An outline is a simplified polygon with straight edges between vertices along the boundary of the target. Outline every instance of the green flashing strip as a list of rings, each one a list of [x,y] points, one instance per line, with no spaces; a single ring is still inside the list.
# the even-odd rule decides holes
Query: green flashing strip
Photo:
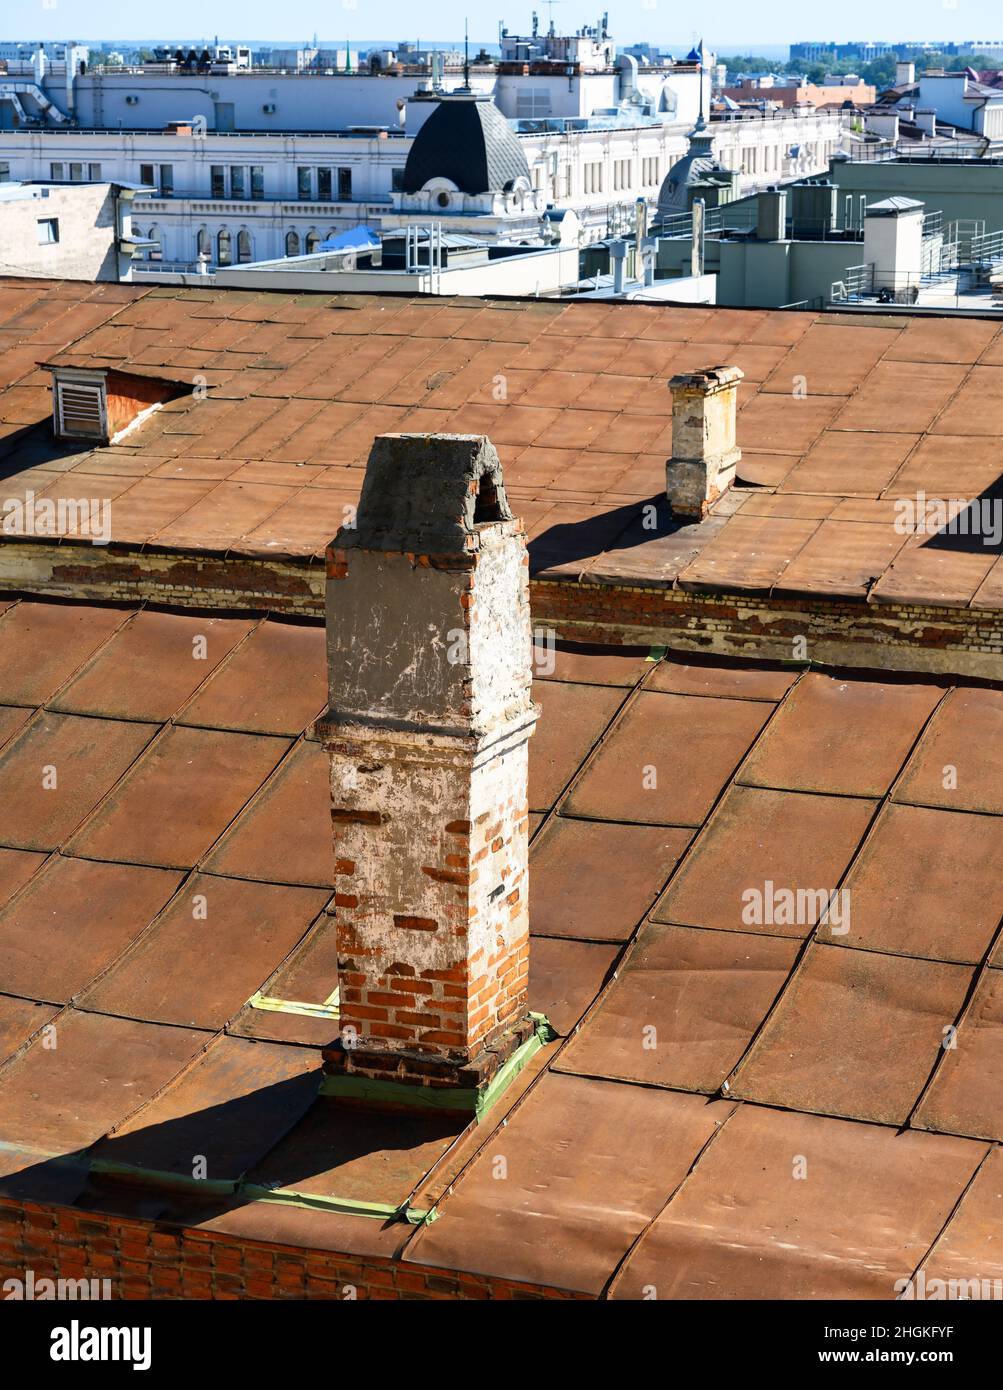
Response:
[[[412,1208],[407,1202],[397,1205],[370,1202],[333,1196],[305,1193],[292,1188],[272,1188],[249,1183],[240,1185],[241,1193],[255,1200],[298,1207],[306,1209],[341,1213],[386,1221],[402,1221],[415,1226],[429,1224],[438,1218],[437,1208],[425,1209]]]
[[[238,1191],[240,1186],[239,1180],[198,1178],[190,1174],[150,1169],[137,1165],[122,1163],[107,1159],[95,1158],[90,1161],[90,1172],[97,1174],[137,1178],[169,1188],[200,1191],[220,1195],[231,1195]]]
[[[479,1097],[475,1112],[478,1123],[482,1120],[510,1083],[542,1047],[557,1038],[558,1034],[543,1013],[530,1013],[535,1026],[533,1035],[508,1058]]]
[[[333,1211],[383,1220],[400,1220],[412,1225],[428,1224],[438,1217],[435,1208],[427,1210],[410,1207],[407,1202],[397,1206],[300,1192],[291,1188],[262,1186],[239,1179],[199,1179],[184,1173],[166,1172],[104,1159],[92,1159],[89,1171],[98,1174],[137,1178],[173,1189],[245,1197],[251,1200],[292,1205],[314,1210]]]
[[[466,1112],[480,1122],[511,1082],[540,1049],[558,1036],[544,1015],[533,1013],[531,1017],[535,1025],[534,1034],[513,1053],[483,1090],[422,1086],[406,1082],[378,1080],[350,1074],[325,1076],[321,1083],[319,1094],[400,1104],[413,1108]]]
[[[337,1020],[339,1016],[339,991],[337,987],[323,1004],[318,1004],[296,1001],[284,1000],[258,992],[247,1002],[249,1006],[257,1009],[318,1018]]]
[[[414,1226],[430,1224],[439,1218],[437,1207],[425,1209],[411,1207],[408,1201],[397,1205],[299,1192],[292,1188],[263,1186],[238,1179],[206,1179],[185,1173],[169,1172],[98,1158],[88,1158],[85,1150],[58,1157],[57,1162],[80,1163],[96,1174],[137,1178],[171,1188],[245,1197],[252,1200],[297,1206],[304,1209],[335,1212],[385,1221],[401,1221]],[[535,1025],[533,1035],[510,1056],[483,1091],[419,1087],[407,1083],[374,1081],[352,1076],[325,1076],[319,1094],[402,1101],[412,1106],[468,1111],[479,1124],[510,1083],[541,1048],[559,1036],[542,1013],[529,1014]],[[0,1140],[0,1152],[15,1148]],[[302,1005],[303,1011],[331,1005],[320,1006]]]
[[[656,663],[662,660],[666,655],[668,648],[664,646],[654,646],[650,648],[646,661],[650,663]]]
[[[352,1074],[348,1075],[325,1075],[320,1086],[319,1095],[346,1096],[356,1099],[407,1104],[411,1108],[468,1112],[473,1113],[476,1109],[476,1091],[472,1089],[435,1088],[394,1081],[380,1081]]]

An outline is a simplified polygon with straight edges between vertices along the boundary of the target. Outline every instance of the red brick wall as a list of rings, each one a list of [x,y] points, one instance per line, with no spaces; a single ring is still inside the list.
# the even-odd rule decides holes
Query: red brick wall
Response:
[[[463,1274],[387,1260],[369,1260],[343,1254],[255,1242],[198,1230],[163,1226],[140,1220],[0,1198],[0,1281],[33,1270],[36,1278],[109,1279],[113,1299],[413,1299],[510,1300],[583,1297],[547,1287]]]
[[[790,659],[794,637],[807,638],[808,658],[825,664],[928,670],[991,678],[997,675],[1003,644],[997,610],[767,597],[763,595],[696,594],[671,589],[535,580],[530,585],[533,627],[551,627],[566,638],[600,643],[651,644],[759,659]],[[100,601],[153,601],[181,606],[265,609],[312,618],[324,617],[324,566],[321,558],[239,558],[123,549],[115,554],[65,542],[56,547],[40,538],[5,544],[0,555],[0,587]]]
[[[141,412],[150,406],[164,401],[178,394],[178,389],[156,379],[133,376],[112,371],[107,374],[106,393],[109,435],[114,435],[131,423]]]

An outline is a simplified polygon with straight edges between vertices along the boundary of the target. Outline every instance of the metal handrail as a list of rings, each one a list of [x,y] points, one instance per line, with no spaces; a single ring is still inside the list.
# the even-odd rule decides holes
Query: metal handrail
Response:
[[[953,145],[918,147],[911,142],[898,142],[894,144],[874,143],[853,146],[848,152],[851,162],[888,162],[911,163],[970,161],[993,165],[1003,164],[1003,153],[988,153],[983,145]]]
[[[23,125],[3,131],[3,140],[20,135],[55,134],[69,136],[160,136],[176,141],[192,140],[197,142],[211,137],[242,138],[299,138],[390,139],[410,138],[405,130],[380,126],[379,132],[336,130],[315,131],[311,130],[208,130],[202,135],[179,136],[161,126],[144,128],[137,127],[50,126]]]

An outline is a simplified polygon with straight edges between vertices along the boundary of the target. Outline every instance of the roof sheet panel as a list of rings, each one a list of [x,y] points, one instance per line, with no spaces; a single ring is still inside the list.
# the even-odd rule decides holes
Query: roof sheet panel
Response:
[[[168,728],[117,787],[93,819],[74,840],[71,852],[83,856],[170,867],[190,868],[209,850],[290,747],[288,739],[177,727]],[[5,771],[0,760],[0,786]]]
[[[88,1008],[186,1026],[217,1029],[223,1026],[273,973],[305,933],[327,900],[328,893],[201,874],[190,877],[157,921],[83,997]]]
[[[744,1106],[726,1124],[693,1173],[630,1256],[613,1289],[613,1298],[702,1299],[852,1298],[895,1299],[897,1280],[908,1279],[947,1220],[986,1148],[962,1139],[896,1133],[882,1128]]]
[[[728,1103],[710,1104],[699,1097],[553,1073],[544,1076],[509,1116],[506,1126],[465,1172],[441,1207],[441,1219],[420,1231],[407,1250],[405,1259],[598,1295],[633,1242],[660,1209],[730,1111]]]

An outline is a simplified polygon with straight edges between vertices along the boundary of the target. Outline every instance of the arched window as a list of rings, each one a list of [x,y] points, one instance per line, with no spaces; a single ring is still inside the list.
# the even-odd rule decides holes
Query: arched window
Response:
[[[155,223],[149,230],[148,235],[149,239],[157,244],[149,249],[148,256],[151,261],[161,261],[163,257],[161,234],[158,227]]]
[[[294,229],[287,232],[285,239],[285,253],[287,257],[298,256],[300,253],[300,239],[298,234]]]
[[[237,245],[237,255],[238,263],[246,263],[252,261],[252,252],[251,237],[249,232],[245,227],[238,232]]]
[[[198,231],[196,237],[196,256],[203,255],[211,258],[212,252],[212,240],[208,228],[203,225]]]
[[[305,245],[305,250],[308,255],[317,251],[321,240],[320,234],[313,228],[306,234]]]
[[[228,228],[221,228],[217,235],[217,265],[222,266],[228,266],[232,264],[232,239]]]

